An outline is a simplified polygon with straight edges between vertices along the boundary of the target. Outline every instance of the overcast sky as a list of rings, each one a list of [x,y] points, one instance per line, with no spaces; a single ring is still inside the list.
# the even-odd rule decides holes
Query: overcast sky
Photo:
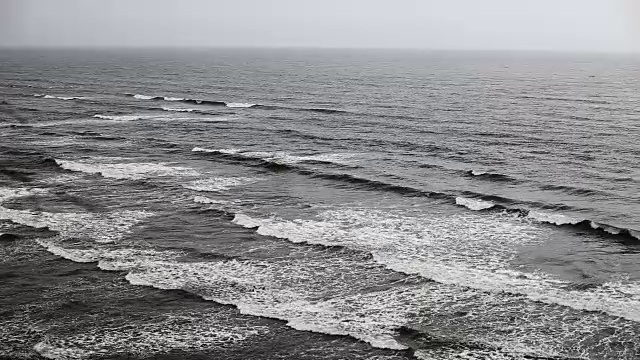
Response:
[[[0,0],[0,46],[266,46],[353,47],[451,49],[489,49],[587,51],[640,51],[640,0],[226,0],[104,0]]]

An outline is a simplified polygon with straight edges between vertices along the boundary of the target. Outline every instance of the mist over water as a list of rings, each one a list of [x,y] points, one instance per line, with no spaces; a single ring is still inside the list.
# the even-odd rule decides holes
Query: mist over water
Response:
[[[640,329],[640,149],[639,144],[640,63],[631,57],[507,52],[435,52],[388,50],[221,49],[196,51],[142,50],[4,50],[0,52],[0,260],[8,287],[4,287],[0,356],[11,358],[207,358],[245,359],[248,353],[267,359],[450,359],[459,356],[475,359],[635,359],[640,355],[636,339]]]

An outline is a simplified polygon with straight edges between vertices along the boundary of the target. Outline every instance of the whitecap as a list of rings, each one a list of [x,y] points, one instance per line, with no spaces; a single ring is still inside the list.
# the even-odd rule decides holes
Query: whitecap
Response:
[[[194,202],[202,204],[227,204],[230,202],[226,200],[221,200],[213,199],[203,196],[195,196],[193,200]]]
[[[527,217],[537,221],[544,222],[557,225],[573,225],[577,224],[582,221],[562,214],[556,213],[550,213],[532,210],[528,213]]]
[[[464,206],[471,210],[478,211],[489,209],[495,206],[495,204],[491,202],[477,199],[473,199],[462,197],[456,197],[456,204],[459,205]]]
[[[122,121],[131,121],[144,119],[149,118],[151,118],[151,116],[136,115],[105,115],[97,114],[93,116],[96,118],[107,120]]]
[[[263,180],[262,178],[240,177],[216,177],[212,178],[195,180],[187,184],[181,185],[186,188],[197,191],[210,192],[218,192],[230,190],[233,187],[248,185]]]
[[[180,108],[176,108],[165,107],[161,108],[165,111],[182,112],[192,112],[196,110],[194,109]]]
[[[133,97],[137,99],[146,100],[150,100],[155,98],[154,96],[150,96],[139,94],[135,94]]]
[[[210,149],[198,147],[194,147],[191,152],[198,152],[215,153],[230,154],[228,155],[237,154],[243,151],[242,150],[233,148],[229,149]]]
[[[352,165],[355,157],[363,155],[359,153],[324,153],[312,155],[295,155],[288,152],[278,151],[274,152],[264,151],[248,151],[234,148],[224,149],[211,149],[199,147],[195,147],[191,150],[194,152],[200,152],[217,153],[231,155],[235,155],[236,154],[249,159],[258,159],[285,164],[297,164],[303,162],[318,162],[331,163],[339,165]]]
[[[105,177],[119,179],[126,179],[137,180],[157,176],[161,177],[172,176],[193,176],[199,174],[196,170],[189,168],[162,163],[120,162],[123,159],[116,159],[94,158],[78,161],[55,159],[56,163],[63,169],[91,174],[99,174]]]
[[[226,106],[232,108],[249,108],[256,105],[257,104],[245,103],[226,103]]]
[[[319,244],[326,246],[341,246],[371,253],[375,261],[399,272],[418,275],[445,284],[460,286],[497,293],[522,294],[535,301],[566,306],[576,309],[602,312],[640,322],[640,298],[634,295],[613,292],[601,287],[584,290],[568,290],[571,284],[547,274],[517,271],[509,265],[521,246],[540,245],[539,227],[515,220],[510,222],[499,214],[480,216],[471,213],[427,218],[414,217],[392,211],[360,209],[341,209],[321,212],[316,220],[312,220],[251,217],[245,214],[237,214],[232,222],[250,228],[256,228],[258,234],[285,239],[295,243]]]
[[[37,94],[33,96],[41,97],[45,99],[49,99],[68,100],[83,100],[88,99],[88,97],[70,96],[61,96],[45,95],[41,95]]]

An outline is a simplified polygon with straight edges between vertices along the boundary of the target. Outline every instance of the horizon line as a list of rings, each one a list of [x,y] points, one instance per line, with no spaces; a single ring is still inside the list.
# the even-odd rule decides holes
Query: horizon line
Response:
[[[640,55],[640,51],[636,50],[606,50],[584,49],[542,49],[526,48],[520,49],[498,48],[441,48],[419,47],[383,47],[329,46],[293,45],[207,45],[203,46],[193,45],[56,45],[30,44],[26,45],[0,44],[0,50],[155,50],[213,50],[217,49],[256,50],[260,49],[265,50],[355,50],[402,51],[447,52],[465,52],[540,53],[581,54],[585,54]]]

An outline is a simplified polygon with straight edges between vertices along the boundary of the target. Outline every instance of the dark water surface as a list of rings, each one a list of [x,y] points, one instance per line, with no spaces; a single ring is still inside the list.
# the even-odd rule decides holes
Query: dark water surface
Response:
[[[197,51],[1,50],[0,60],[0,357],[70,359],[116,358],[287,359],[637,359],[640,353],[640,60],[603,55],[325,50],[235,50]]]

